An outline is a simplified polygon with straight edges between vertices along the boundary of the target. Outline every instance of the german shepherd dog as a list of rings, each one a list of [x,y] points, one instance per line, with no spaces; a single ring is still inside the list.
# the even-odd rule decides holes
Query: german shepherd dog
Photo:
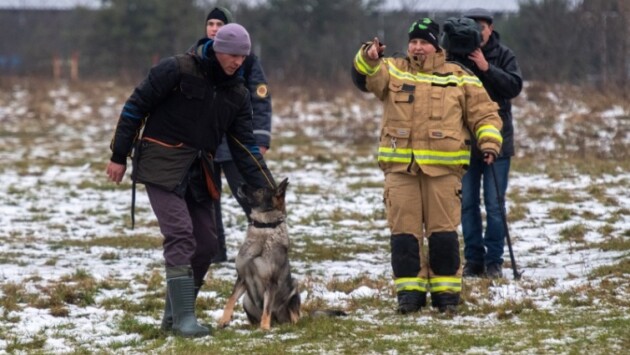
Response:
[[[290,322],[294,324],[299,320],[301,303],[298,285],[297,281],[291,276],[288,254],[290,243],[286,223],[285,195],[289,180],[285,178],[275,189],[269,188],[262,188],[256,189],[246,185],[240,187],[237,194],[248,202],[252,209],[250,216],[251,222],[248,228],[245,240],[239,251],[235,261],[237,273],[237,279],[218,325],[223,328],[231,321],[235,305],[239,298],[245,293],[243,307],[251,324],[259,324],[262,330],[269,330],[272,323],[277,324]]]

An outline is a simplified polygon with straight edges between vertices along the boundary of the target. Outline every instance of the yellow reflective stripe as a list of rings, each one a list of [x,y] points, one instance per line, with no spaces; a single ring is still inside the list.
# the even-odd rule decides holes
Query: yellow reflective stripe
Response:
[[[376,65],[378,66],[373,67],[368,64],[365,61],[362,55],[363,48],[361,48],[357,53],[355,57],[355,62],[358,70],[361,74],[371,76],[377,73],[380,68],[379,64]]]
[[[461,292],[461,285],[462,281],[461,277],[436,277],[429,280],[431,292],[443,292],[447,291],[452,292]]]
[[[490,137],[502,143],[503,139],[500,131],[493,126],[491,125],[483,125],[477,130],[476,135],[478,141],[482,138],[486,137]]]
[[[470,161],[470,152],[467,150],[462,150],[454,152],[448,152],[429,150],[413,150],[413,152],[415,159],[418,164],[448,165],[468,165]]]
[[[355,62],[357,69],[361,74],[366,75],[368,74],[369,70],[366,66],[365,63],[360,54],[360,50],[359,53],[356,54],[355,58]]]
[[[416,278],[399,278],[394,281],[396,288],[397,292],[404,291],[414,291],[427,292],[427,288],[428,280],[424,278],[420,278],[414,277]]]
[[[412,156],[418,164],[431,165],[468,165],[470,161],[470,152],[466,150],[462,150],[454,152],[448,152],[429,150],[414,150],[406,148],[401,148],[379,147],[378,152],[378,161],[402,163],[410,163],[412,160]]]
[[[390,75],[402,80],[406,80],[427,83],[434,83],[440,85],[454,84],[458,86],[468,85],[472,85],[480,87],[484,87],[478,77],[465,75],[460,76],[452,75],[442,76],[420,73],[414,74],[400,70],[393,65],[393,63],[386,59]]]
[[[388,162],[409,163],[412,161],[412,149],[404,148],[379,147],[378,152],[378,161]]]

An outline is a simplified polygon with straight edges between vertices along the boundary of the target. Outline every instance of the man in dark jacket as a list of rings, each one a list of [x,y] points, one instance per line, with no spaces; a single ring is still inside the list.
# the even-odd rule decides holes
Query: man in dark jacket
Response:
[[[473,152],[468,170],[462,180],[462,227],[464,238],[464,254],[466,262],[463,273],[463,277],[476,277],[486,275],[490,278],[498,278],[502,276],[503,255],[505,232],[496,188],[491,169],[495,169],[501,196],[506,194],[511,158],[514,154],[513,126],[510,100],[516,97],[522,91],[522,79],[521,72],[515,56],[511,50],[500,42],[499,34],[494,30],[492,13],[484,9],[476,8],[465,12],[462,16],[475,20],[480,26],[482,38],[481,48],[476,49],[465,58],[449,56],[449,59],[457,61],[468,67],[481,80],[491,99],[499,104],[499,114],[503,122],[502,134],[503,144],[501,152],[492,167],[484,163],[482,154],[472,142]],[[483,189],[487,223],[484,236],[480,208],[480,188],[483,183]]]
[[[245,60],[239,72],[245,81],[245,85],[250,93],[253,115],[253,130],[256,142],[262,154],[266,152],[270,145],[271,131],[272,106],[267,84],[267,79],[257,55],[251,53]],[[222,181],[221,177],[223,173],[234,197],[242,208],[248,220],[251,209],[246,200],[240,198],[236,192],[239,186],[245,182],[238,170],[228,148],[225,137],[218,148],[214,161],[215,165],[214,172],[219,194],[222,189]],[[215,7],[208,14],[206,20],[206,34],[209,39],[214,39],[219,28],[234,21],[232,15],[227,9],[221,7]],[[225,241],[225,232],[222,217],[220,198],[214,202],[217,225],[218,251],[213,261],[214,263],[227,261],[227,253]]]
[[[148,196],[162,232],[167,284],[166,303],[162,329],[179,335],[192,337],[209,335],[209,329],[198,324],[194,312],[195,300],[217,247],[213,200],[218,198],[217,184],[213,179],[213,159],[222,138],[226,135],[229,148],[235,159],[236,166],[248,184],[259,187],[276,185],[263,159],[253,133],[251,118],[251,99],[237,72],[250,52],[251,44],[247,31],[239,24],[231,24],[219,30],[214,41],[201,40],[197,51],[167,58],[151,69],[149,75],[134,91],[125,104],[119,119],[111,145],[112,155],[106,172],[112,181],[120,184],[126,169],[126,161],[135,142],[133,180],[145,184]],[[143,127],[142,137],[137,139]]]

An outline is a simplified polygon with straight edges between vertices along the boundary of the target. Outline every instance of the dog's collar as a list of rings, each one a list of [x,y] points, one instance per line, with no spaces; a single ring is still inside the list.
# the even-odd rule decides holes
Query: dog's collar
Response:
[[[277,221],[272,223],[264,223],[253,220],[250,224],[257,228],[268,228],[272,229],[277,227],[284,222],[284,219],[281,219]]]

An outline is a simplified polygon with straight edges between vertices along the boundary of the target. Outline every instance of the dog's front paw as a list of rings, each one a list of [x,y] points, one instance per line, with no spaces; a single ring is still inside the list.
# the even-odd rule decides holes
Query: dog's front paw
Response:
[[[271,314],[266,314],[264,311],[263,314],[261,318],[260,327],[261,330],[265,331],[269,331],[271,327]]]
[[[218,327],[220,328],[224,328],[228,326],[231,320],[231,317],[225,315],[223,316],[222,316],[218,323]]]

